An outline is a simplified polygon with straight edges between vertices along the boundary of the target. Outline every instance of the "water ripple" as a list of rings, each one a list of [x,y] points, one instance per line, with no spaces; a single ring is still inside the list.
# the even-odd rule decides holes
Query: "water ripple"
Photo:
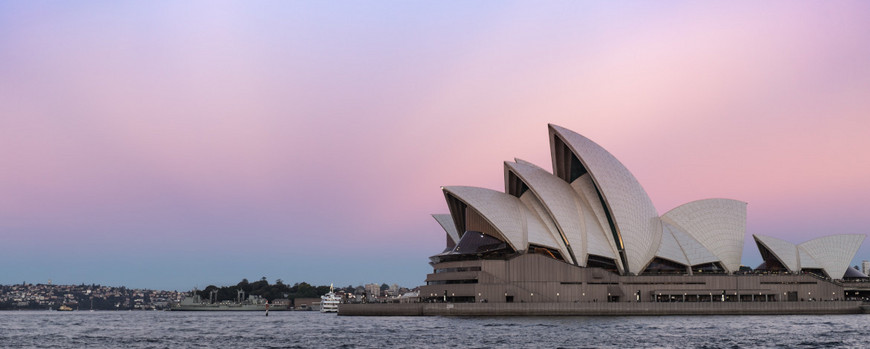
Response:
[[[454,348],[458,347],[479,348],[619,348],[632,347],[655,348],[823,348],[864,347],[865,331],[870,325],[870,315],[790,316],[551,317],[342,317],[314,312],[273,312],[267,317],[258,312],[236,313],[204,312],[77,312],[15,311],[0,313],[0,343],[7,348],[119,348],[202,348],[225,347],[252,348],[303,348],[320,347],[343,348]]]

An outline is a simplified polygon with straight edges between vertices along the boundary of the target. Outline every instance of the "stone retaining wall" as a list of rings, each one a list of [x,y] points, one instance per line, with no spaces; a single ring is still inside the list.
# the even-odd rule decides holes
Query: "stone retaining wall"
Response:
[[[395,304],[340,304],[339,315],[348,316],[603,316],[648,315],[776,315],[809,314],[819,315],[826,314],[855,314],[864,312],[861,301],[832,301],[828,302],[750,302],[676,303],[631,302],[607,303],[417,303]]]

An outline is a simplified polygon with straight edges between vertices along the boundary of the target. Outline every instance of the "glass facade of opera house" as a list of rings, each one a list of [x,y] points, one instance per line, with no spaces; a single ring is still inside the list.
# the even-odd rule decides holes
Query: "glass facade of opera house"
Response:
[[[778,302],[851,300],[870,298],[868,277],[848,266],[866,236],[862,234],[832,235],[797,244],[767,236],[752,235],[765,263],[753,269],[741,265],[746,223],[746,203],[729,199],[705,199],[687,203],[660,215],[642,187],[624,165],[596,143],[570,130],[554,125],[548,125],[553,172],[519,159],[504,163],[505,191],[451,185],[442,189],[450,213],[432,215],[446,232],[446,246],[442,252],[431,257],[432,272],[420,292],[421,301],[429,302]]]

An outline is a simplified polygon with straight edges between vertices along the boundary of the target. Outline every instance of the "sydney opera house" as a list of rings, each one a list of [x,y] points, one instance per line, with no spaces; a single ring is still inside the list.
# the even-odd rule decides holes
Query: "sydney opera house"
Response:
[[[764,261],[758,268],[741,267],[745,236],[747,203],[730,199],[705,199],[689,202],[660,215],[641,185],[622,163],[598,144],[570,130],[549,124],[549,139],[553,172],[522,160],[504,163],[504,191],[464,186],[442,186],[449,214],[432,215],[446,232],[446,245],[442,252],[431,257],[432,272],[419,292],[422,303],[581,303],[704,302],[782,302],[839,301],[867,297],[867,288],[850,286],[868,278],[849,266],[865,235],[832,235],[797,244],[768,236],[752,235]]]

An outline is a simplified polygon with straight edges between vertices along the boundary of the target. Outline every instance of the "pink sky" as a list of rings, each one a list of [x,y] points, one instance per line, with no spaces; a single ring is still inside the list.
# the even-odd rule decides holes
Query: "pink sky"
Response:
[[[272,281],[353,284],[380,282],[420,285],[429,269],[427,257],[443,248],[443,231],[427,214],[447,212],[440,185],[471,185],[503,190],[502,161],[519,157],[550,169],[547,122],[580,132],[609,150],[635,174],[661,213],[688,201],[722,196],[749,202],[744,264],[756,266],[761,260],[750,234],[770,235],[797,243],[827,234],[870,232],[870,44],[870,5],[861,1],[831,4],[786,2],[701,4],[675,2],[610,5],[567,2],[436,2],[290,2],[82,3],[0,2],[0,284],[48,281],[182,289],[267,276]],[[854,260],[870,259],[870,244],[864,244]]]

